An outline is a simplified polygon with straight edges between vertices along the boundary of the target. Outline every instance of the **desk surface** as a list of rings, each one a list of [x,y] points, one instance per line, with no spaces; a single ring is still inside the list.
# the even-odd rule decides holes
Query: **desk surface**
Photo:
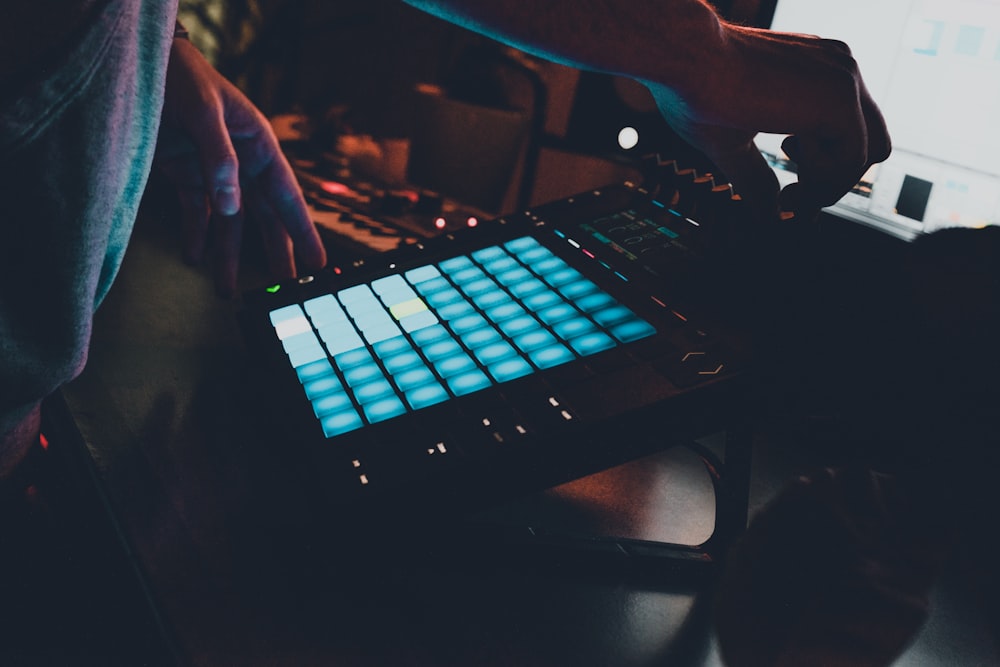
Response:
[[[316,528],[300,509],[294,490],[276,486],[251,447],[255,426],[242,400],[244,353],[235,315],[238,303],[218,299],[205,270],[182,265],[167,210],[147,203],[117,284],[98,313],[88,367],[64,394],[180,656],[196,665],[654,665],[720,665],[708,616],[711,587],[694,583],[653,586],[555,568],[535,571],[486,563],[480,554],[407,544],[373,559],[349,539],[313,541]],[[547,512],[551,519],[682,543],[699,543],[711,532],[711,487],[698,464],[674,450],[567,486],[511,508],[509,512]],[[947,620],[930,625],[899,665],[954,665],[956,637]],[[759,506],[793,470],[795,463],[764,450],[756,472],[751,506]],[[257,287],[266,279],[251,267],[242,277],[243,285]],[[268,455],[277,468],[285,455],[278,443]]]

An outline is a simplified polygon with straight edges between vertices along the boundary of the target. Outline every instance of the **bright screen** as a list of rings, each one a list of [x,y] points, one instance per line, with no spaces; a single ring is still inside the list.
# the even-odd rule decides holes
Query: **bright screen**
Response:
[[[859,185],[829,210],[843,217],[878,227],[906,239],[945,227],[979,227],[1000,222],[1000,0],[778,0],[771,25],[774,30],[809,33],[849,43],[874,98],[884,112],[893,142],[893,153],[887,161],[872,168]],[[780,147],[782,135],[758,135],[757,145],[770,160],[783,184],[796,180]]]

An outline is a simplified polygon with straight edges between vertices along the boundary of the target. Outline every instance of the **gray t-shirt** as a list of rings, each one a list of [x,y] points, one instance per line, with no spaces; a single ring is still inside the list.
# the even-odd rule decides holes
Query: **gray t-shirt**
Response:
[[[82,27],[0,93],[0,434],[15,425],[37,402],[77,375],[85,364],[94,311],[105,296],[120,266],[151,166],[162,106],[164,81],[176,13],[176,0],[105,0],[92,9]]]

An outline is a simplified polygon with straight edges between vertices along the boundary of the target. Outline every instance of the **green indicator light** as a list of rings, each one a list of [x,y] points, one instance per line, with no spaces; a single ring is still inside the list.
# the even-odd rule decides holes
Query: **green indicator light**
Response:
[[[273,294],[277,293],[281,288],[280,284],[270,286],[266,288],[267,293]]]

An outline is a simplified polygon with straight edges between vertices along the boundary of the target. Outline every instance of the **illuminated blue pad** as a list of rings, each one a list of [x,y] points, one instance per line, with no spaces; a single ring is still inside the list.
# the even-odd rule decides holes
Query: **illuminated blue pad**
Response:
[[[327,437],[332,437],[556,366],[654,335],[656,329],[536,240],[528,236],[382,278],[271,311],[269,317],[276,334]]]

